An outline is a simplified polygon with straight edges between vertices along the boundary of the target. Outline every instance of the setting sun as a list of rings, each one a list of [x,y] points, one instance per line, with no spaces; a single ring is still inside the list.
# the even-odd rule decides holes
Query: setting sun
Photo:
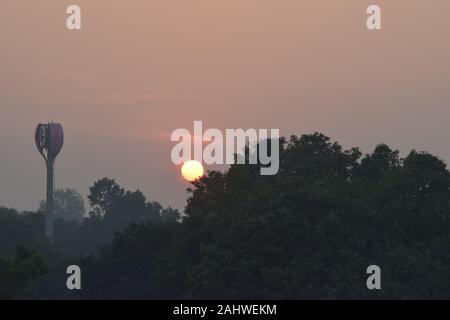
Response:
[[[201,163],[195,160],[190,160],[186,162],[185,162],[182,167],[181,169],[181,173],[184,179],[191,182],[202,177],[204,173],[204,169]]]

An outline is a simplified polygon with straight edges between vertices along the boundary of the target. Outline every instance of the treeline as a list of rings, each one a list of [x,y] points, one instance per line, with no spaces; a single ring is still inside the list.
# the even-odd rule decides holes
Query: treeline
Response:
[[[0,290],[0,298],[59,298],[65,296],[65,267],[71,263],[76,263],[80,257],[87,257],[96,255],[101,248],[112,240],[115,233],[122,230],[131,224],[145,222],[178,223],[181,217],[179,212],[171,208],[164,208],[157,202],[148,202],[141,191],[126,191],[112,179],[104,178],[95,183],[91,188],[88,197],[92,210],[84,217],[84,204],[80,195],[74,190],[56,190],[55,195],[55,232],[53,240],[49,242],[44,233],[45,229],[45,217],[43,211],[18,213],[15,209],[0,208],[0,288],[4,282],[5,293]],[[40,263],[23,263],[22,267],[17,267],[17,261],[25,261],[30,256]],[[20,280],[11,275],[17,272],[21,274]],[[41,202],[41,209],[45,209],[45,202]],[[33,282],[33,291],[29,287],[29,282]]]
[[[234,165],[225,173],[214,171],[192,185],[182,221],[171,209],[166,216],[160,206],[151,220],[148,215],[150,204],[134,206],[138,202],[142,204],[142,196],[126,192],[107,179],[101,180],[91,191],[90,199],[94,214],[71,234],[63,233],[58,236],[63,246],[47,250],[60,255],[59,264],[35,282],[37,297],[101,299],[123,298],[131,299],[192,298],[224,299],[263,298],[277,299],[392,298],[450,298],[450,174],[444,162],[431,154],[412,151],[402,160],[398,152],[385,145],[378,145],[372,153],[364,155],[356,147],[347,151],[324,135],[316,133],[281,140],[279,174],[272,176],[261,176],[259,165]],[[82,268],[82,291],[68,291],[65,287],[65,266],[76,262]],[[382,269],[382,290],[369,291],[366,286],[366,268],[374,263]],[[72,255],[89,243],[98,248],[94,233],[86,231],[104,223],[106,227],[97,227],[102,238],[114,237],[100,250],[80,250],[85,253],[77,258]],[[31,218],[19,217],[24,221],[10,225],[11,229],[41,230],[26,219],[38,219],[34,213]],[[82,244],[68,250],[69,239],[77,237]],[[126,229],[112,236],[122,225],[130,224]],[[20,231],[24,238],[28,231]]]

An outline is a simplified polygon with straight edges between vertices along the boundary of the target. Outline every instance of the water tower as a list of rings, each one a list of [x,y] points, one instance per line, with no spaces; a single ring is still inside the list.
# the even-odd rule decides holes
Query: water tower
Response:
[[[51,122],[46,124],[39,124],[36,129],[35,134],[35,141],[38,150],[43,157],[46,163],[47,173],[47,189],[46,202],[45,225],[46,237],[50,239],[53,237],[53,206],[54,198],[53,194],[54,188],[54,163],[57,156],[62,148],[64,140],[64,133],[61,124]]]

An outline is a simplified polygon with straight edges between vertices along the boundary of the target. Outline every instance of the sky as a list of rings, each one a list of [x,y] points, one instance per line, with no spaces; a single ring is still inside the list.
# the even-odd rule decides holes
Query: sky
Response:
[[[56,188],[76,188],[85,196],[96,179],[108,176],[130,190],[140,189],[149,200],[182,209],[186,202],[188,183],[180,177],[179,168],[171,162],[171,132],[179,127],[193,130],[193,120],[202,120],[205,128],[279,128],[282,135],[322,132],[347,147],[359,146],[364,152],[370,152],[379,143],[387,143],[405,155],[412,149],[431,152],[445,161],[450,161],[450,83],[449,0],[395,0],[308,0],[70,0],[0,0],[0,205],[25,210],[36,210],[45,195],[45,165],[34,144],[34,129],[38,123],[52,121],[63,123],[66,142],[56,164]],[[366,27],[366,8],[373,3],[381,6],[383,30],[369,31]],[[72,4],[80,5],[82,12],[82,31],[69,31],[66,27],[66,8]]]

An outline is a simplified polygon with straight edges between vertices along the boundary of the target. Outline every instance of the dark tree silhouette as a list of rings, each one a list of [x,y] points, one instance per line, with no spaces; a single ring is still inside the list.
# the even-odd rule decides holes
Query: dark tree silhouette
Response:
[[[404,158],[384,144],[378,145],[372,153],[364,155],[356,147],[345,151],[340,144],[319,133],[280,139],[280,170],[276,176],[260,176],[260,165],[233,165],[224,173],[213,171],[192,185],[182,221],[177,211],[146,200],[140,191],[126,191],[113,180],[106,178],[97,181],[90,190],[91,214],[80,224],[60,220],[55,227],[55,242],[49,247],[42,235],[42,216],[38,214],[22,214],[4,208],[0,211],[0,254],[11,257],[17,244],[40,251],[50,271],[36,282],[36,296],[40,298],[131,298],[142,299],[177,298],[220,299],[261,298],[284,299],[315,298],[325,299],[344,298],[356,299],[401,298],[450,298],[450,174],[443,161],[428,153],[412,151]],[[73,263],[80,265],[83,271],[83,290],[77,293],[64,290],[64,268]],[[382,290],[369,291],[366,286],[366,268],[374,263],[382,269]],[[12,262],[2,262],[9,271]]]
[[[34,297],[34,291],[30,282],[40,275],[45,274],[47,270],[41,257],[35,252],[27,250],[21,247],[18,247],[13,261],[0,257],[0,299],[21,299]]]
[[[363,156],[357,148],[346,150],[321,133],[298,137],[293,136],[287,141],[281,138],[280,171],[276,176],[261,176],[258,165],[233,165],[226,173],[212,172],[193,184],[182,224],[161,227],[157,224],[143,225],[130,228],[118,237],[88,267],[90,278],[84,297],[133,298],[171,297],[176,298],[285,298],[448,298],[450,294],[450,238],[449,234],[450,226],[450,175],[443,162],[430,154],[413,151],[404,159],[399,158],[399,153],[384,145],[377,146],[373,153]],[[375,263],[383,269],[383,291],[369,291],[366,287],[366,267]]]

